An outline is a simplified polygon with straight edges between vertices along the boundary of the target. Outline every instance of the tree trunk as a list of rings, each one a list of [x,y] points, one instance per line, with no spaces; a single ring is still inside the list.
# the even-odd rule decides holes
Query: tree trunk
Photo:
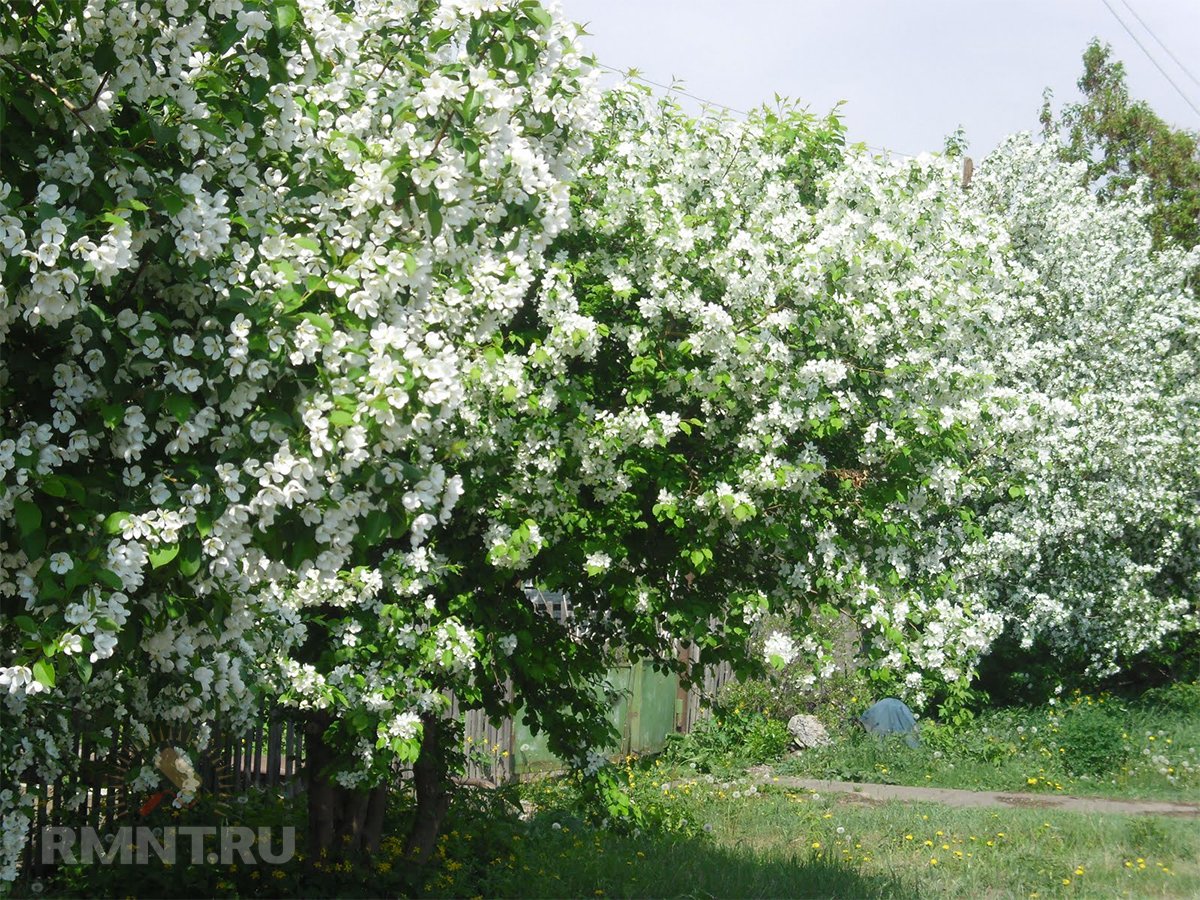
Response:
[[[422,716],[423,730],[420,752],[413,769],[413,780],[416,799],[416,811],[405,849],[408,859],[420,864],[427,862],[433,854],[450,801],[447,773],[444,760],[439,752],[441,724],[437,715]]]
[[[311,717],[306,728],[306,768],[308,807],[307,849],[310,860],[340,860],[374,853],[380,842],[388,789],[386,782],[370,789],[348,789],[336,782],[329,774],[330,767],[337,761],[338,754],[324,736],[332,717],[322,712]]]

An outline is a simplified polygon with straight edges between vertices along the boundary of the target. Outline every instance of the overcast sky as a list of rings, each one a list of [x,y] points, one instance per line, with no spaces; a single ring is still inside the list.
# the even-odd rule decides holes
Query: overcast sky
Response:
[[[1111,44],[1116,57],[1125,63],[1130,90],[1173,124],[1200,131],[1200,115],[1191,109],[1099,0],[660,0],[561,0],[567,16],[589,27],[585,43],[601,63],[621,69],[636,66],[646,78],[666,83],[677,77],[691,93],[740,110],[771,101],[775,93],[800,99],[814,112],[825,112],[841,99],[851,139],[909,154],[942,148],[945,136],[964,125],[973,155],[983,156],[1005,133],[1037,129],[1043,88],[1051,86],[1058,101],[1077,98],[1082,52],[1093,36]],[[1196,78],[1200,78],[1200,0],[1108,0],[1196,107],[1200,107],[1200,85],[1179,67],[1130,12],[1131,7]],[[694,112],[699,106],[684,98],[680,100]]]

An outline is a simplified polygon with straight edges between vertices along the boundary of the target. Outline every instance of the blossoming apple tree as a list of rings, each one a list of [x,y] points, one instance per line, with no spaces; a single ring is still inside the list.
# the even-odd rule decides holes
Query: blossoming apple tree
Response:
[[[977,347],[994,365],[998,389],[1014,392],[1021,426],[998,431],[994,450],[1011,492],[979,520],[985,538],[967,548],[961,559],[960,581],[973,601],[1003,615],[1014,646],[1051,655],[1090,677],[1113,674],[1154,652],[1186,647],[1200,629],[1200,447],[1200,301],[1188,281],[1200,266],[1200,253],[1169,247],[1154,253],[1144,205],[1132,198],[1102,202],[1080,184],[1081,166],[1060,162],[1053,144],[1034,144],[1027,136],[1010,138],[981,164],[970,191],[972,205],[1003,222],[1008,236],[1004,252],[1020,276],[996,327]]]
[[[3,434],[0,453],[6,721],[3,740],[5,866],[9,875],[26,826],[20,784],[51,780],[68,761],[64,736],[79,727],[110,743],[115,722],[130,722],[135,735],[157,719],[244,725],[264,694],[308,712],[313,729],[314,841],[359,835],[382,811],[361,792],[395,761],[418,757],[422,716],[440,711],[442,687],[468,682],[482,634],[438,604],[431,590],[441,571],[431,532],[451,519],[464,485],[451,464],[472,361],[520,306],[547,243],[568,221],[568,182],[585,143],[595,98],[571,28],[536,2],[383,2],[346,6],[319,0],[259,4],[222,0],[134,4],[112,0],[6,8],[0,52],[2,130],[0,202]],[[327,757],[342,754],[338,780]]]

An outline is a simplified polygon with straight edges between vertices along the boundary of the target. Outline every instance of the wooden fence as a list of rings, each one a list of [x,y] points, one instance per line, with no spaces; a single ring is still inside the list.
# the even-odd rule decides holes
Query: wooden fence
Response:
[[[49,785],[29,784],[42,795],[33,811],[31,840],[26,849],[26,873],[38,869],[43,829],[50,826],[92,827],[105,834],[146,806],[145,797],[134,797],[128,782],[140,767],[154,764],[155,750],[168,744],[190,748],[197,744],[193,730],[165,728],[142,740],[126,726],[114,727],[111,749],[102,753],[80,727],[72,745],[59,750],[80,760],[79,773]],[[284,710],[265,710],[257,725],[244,734],[213,733],[202,758],[206,791],[233,798],[251,789],[278,789],[291,794],[303,789],[304,761],[304,723]],[[519,726],[509,717],[494,726],[482,710],[462,711],[452,694],[447,717],[464,719],[463,749],[468,760],[465,776],[498,784],[519,777],[516,737]],[[703,713],[703,704],[733,677],[729,665],[706,669],[691,689],[678,688],[676,732],[687,733]],[[531,599],[544,605],[546,613],[563,622],[570,617],[570,604],[560,596],[540,595]],[[681,651],[680,659],[698,666],[698,649]]]

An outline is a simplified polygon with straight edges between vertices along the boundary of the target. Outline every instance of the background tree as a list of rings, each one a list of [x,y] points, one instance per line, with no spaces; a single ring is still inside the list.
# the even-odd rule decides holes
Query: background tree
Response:
[[[1014,396],[1014,411],[993,429],[995,455],[1011,493],[985,510],[979,521],[985,539],[964,549],[958,560],[963,589],[1006,619],[1006,633],[989,662],[992,687],[1047,690],[1074,677],[1086,684],[1155,661],[1167,664],[1157,677],[1194,675],[1200,606],[1200,448],[1194,437],[1200,417],[1200,304],[1187,279],[1200,262],[1200,249],[1185,250],[1171,243],[1156,252],[1147,219],[1154,209],[1148,198],[1117,195],[1103,201],[1084,186],[1084,162],[1065,163],[1052,145],[1019,136],[1008,139],[981,163],[969,192],[971,202],[1005,227],[996,247],[1013,268],[1014,282],[998,302],[996,326],[973,349],[994,367],[996,390]]]
[[[1127,88],[1124,64],[1111,58],[1111,47],[1094,40],[1083,53],[1084,72],[1077,84],[1084,96],[1083,101],[1066,104],[1055,119],[1048,88],[1040,119],[1046,136],[1059,135],[1064,159],[1086,162],[1085,182],[1105,198],[1121,196],[1132,190],[1140,179],[1146,179],[1147,195],[1152,205],[1148,218],[1156,247],[1170,241],[1190,248],[1200,243],[1200,136],[1194,131],[1171,127],[1146,102],[1132,98]]]

